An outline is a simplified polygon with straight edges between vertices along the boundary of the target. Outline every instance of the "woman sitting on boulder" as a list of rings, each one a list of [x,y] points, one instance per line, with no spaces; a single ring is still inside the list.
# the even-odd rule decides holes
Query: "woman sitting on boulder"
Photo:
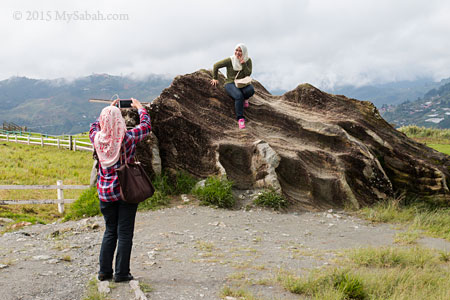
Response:
[[[215,87],[218,83],[218,70],[223,67],[227,67],[227,77],[225,83],[225,90],[235,101],[235,112],[240,130],[245,128],[244,108],[249,106],[248,100],[254,93],[254,87],[250,84],[241,88],[236,87],[234,80],[243,78],[252,74],[252,62],[248,55],[247,47],[243,44],[238,44],[235,48],[234,55],[224,59],[214,64],[213,69],[213,78],[210,83]]]
[[[121,161],[125,160],[125,149],[127,161],[133,161],[137,142],[141,141],[150,133],[151,127],[149,115],[138,100],[131,98],[133,107],[138,109],[140,124],[134,128],[127,130],[125,123],[120,110],[116,105],[119,100],[115,100],[112,104],[103,109],[98,120],[91,125],[90,132],[90,139],[95,148],[99,161],[97,188],[100,201],[100,210],[104,217],[106,227],[104,233],[99,258],[100,266],[98,277],[100,281],[113,279],[113,270],[112,266],[114,254],[117,246],[115,265],[114,282],[130,281],[134,278],[130,273],[130,260],[136,212],[138,204],[127,203],[122,200],[120,193],[120,187],[116,170],[121,165]]]

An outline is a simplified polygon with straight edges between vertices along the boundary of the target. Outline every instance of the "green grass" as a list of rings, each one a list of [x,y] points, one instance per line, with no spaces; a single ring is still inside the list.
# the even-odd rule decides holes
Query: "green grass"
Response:
[[[403,199],[391,199],[387,201],[378,203],[373,206],[363,208],[355,213],[359,216],[373,222],[396,223],[406,224],[411,231],[418,230],[422,230],[424,234],[434,237],[446,239],[450,241],[450,205],[444,202],[424,200],[420,202],[416,200],[408,203],[408,201]]]
[[[407,126],[403,126],[398,129],[401,132],[407,135],[408,137],[413,138],[424,138],[445,139],[450,140],[450,129],[441,129],[431,128],[421,127],[413,125],[409,125]]]
[[[277,193],[273,188],[271,189],[265,190],[258,195],[254,202],[255,205],[262,206],[275,209],[275,210],[279,210],[283,208],[287,207],[288,202],[287,201],[280,193]]]
[[[199,199],[203,205],[211,205],[216,206],[222,208],[231,208],[235,205],[235,200],[232,194],[232,182],[225,178],[215,177],[208,177],[205,182],[204,187],[200,187],[196,188],[193,192]]]
[[[448,253],[443,254],[436,251],[419,248],[370,248],[356,249],[348,251],[338,264],[346,266],[344,268],[332,267],[326,267],[312,271],[308,276],[296,276],[284,271],[278,275],[277,281],[288,291],[315,299],[357,299],[361,300],[368,299],[384,300],[391,299],[425,299],[448,299],[448,292],[450,288],[450,266],[448,260],[443,259]]]
[[[225,299],[227,297],[231,297],[242,300],[257,300],[261,298],[256,298],[251,292],[246,289],[242,287],[237,288],[233,288],[228,286],[224,286],[221,292],[221,299]]]
[[[190,193],[192,189],[195,185],[197,181],[197,179],[184,171],[178,171],[173,175],[163,171],[161,175],[156,175],[152,182],[156,190],[158,190],[165,195],[177,195]]]
[[[429,143],[425,144],[429,147],[434,149],[445,154],[450,155],[450,144],[432,144],[434,143],[427,144]]]
[[[160,190],[156,190],[154,194],[149,198],[139,204],[138,209],[138,210],[142,211],[149,210],[156,210],[161,208],[166,207],[170,204],[170,198]]]
[[[427,145],[427,146],[445,154],[450,155],[450,129],[440,129],[432,128],[420,127],[414,125],[404,126],[397,129],[402,132],[408,136],[416,141]]]
[[[91,152],[79,151],[75,152],[54,147],[45,147],[29,145],[25,145],[9,142],[0,142],[0,155],[1,159],[0,170],[0,185],[56,185],[56,180],[62,180],[65,185],[89,185],[91,167],[93,162]],[[62,216],[58,212],[56,204],[43,204],[41,205],[6,205],[0,206],[0,217],[6,217],[14,219],[16,221],[28,221],[34,223],[38,222],[43,223],[50,222]],[[0,199],[7,200],[55,199],[57,199],[57,190],[0,190]],[[64,190],[64,198],[69,199],[76,199],[84,192],[81,190]],[[66,208],[71,206],[66,204]]]
[[[140,203],[138,209],[141,210],[154,210],[169,206],[170,204],[171,196],[190,193],[192,189],[197,181],[197,179],[184,171],[178,171],[173,175],[171,176],[164,172],[160,175],[155,176],[152,181],[153,185],[155,188],[155,192],[153,196]]]
[[[83,300],[106,300],[108,299],[106,295],[99,292],[98,289],[98,282],[96,278],[94,277],[89,281],[87,285],[87,289],[84,298],[83,296]]]
[[[71,220],[77,220],[82,218],[100,215],[100,209],[98,193],[96,187],[92,187],[84,191],[80,196],[73,204],[69,206],[68,210],[64,218],[64,221]]]

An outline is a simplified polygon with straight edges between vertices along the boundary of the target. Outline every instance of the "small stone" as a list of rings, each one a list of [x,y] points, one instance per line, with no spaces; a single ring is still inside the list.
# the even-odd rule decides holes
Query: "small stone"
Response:
[[[51,259],[46,262],[49,264],[55,264],[59,262],[59,260],[57,259]]]
[[[92,230],[98,229],[100,226],[98,223],[95,223],[90,226]]]
[[[60,235],[60,231],[58,230],[55,231],[50,234],[50,235],[53,239],[54,238]]]
[[[4,269],[8,267],[8,265],[0,264],[0,269]]]
[[[23,221],[12,225],[11,226],[12,229],[18,229],[23,227],[26,226],[32,225],[32,223]]]
[[[333,215],[329,214],[327,214],[326,217],[329,218],[333,218]]]
[[[227,296],[226,295],[225,300],[237,300],[237,298],[229,296]]]
[[[191,201],[190,200],[186,194],[182,194],[181,196],[181,200],[182,199],[184,203]]]
[[[33,256],[33,260],[47,260],[51,259],[51,256],[47,255],[36,255],[38,256]]]
[[[283,232],[282,236],[289,237],[291,235],[284,233]]]
[[[336,226],[335,224],[331,223],[329,223],[328,226],[330,228]]]
[[[332,213],[333,211],[333,209],[329,209],[328,212],[328,213]]]
[[[101,281],[99,282],[98,283],[98,292],[102,294],[106,294],[110,293],[109,281]]]
[[[0,218],[0,224],[3,224],[1,223],[5,224],[14,222],[14,220],[9,218]]]

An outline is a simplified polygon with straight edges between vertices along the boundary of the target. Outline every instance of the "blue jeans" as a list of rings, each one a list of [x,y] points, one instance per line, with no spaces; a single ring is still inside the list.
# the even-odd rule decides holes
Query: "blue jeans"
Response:
[[[115,250],[118,242],[115,265],[115,276],[124,277],[130,273],[130,261],[135,219],[138,204],[129,204],[120,200],[113,202],[106,202],[100,201],[100,208],[104,217],[106,228],[104,234],[99,257],[100,265],[99,274],[113,274],[112,264]]]
[[[229,96],[230,95],[235,101],[235,111],[237,119],[238,120],[242,118],[244,118],[243,111],[244,113],[244,100],[248,99],[252,96],[253,96],[255,92],[253,87],[251,84],[242,88],[237,88],[234,83],[229,83],[225,85],[225,89]]]

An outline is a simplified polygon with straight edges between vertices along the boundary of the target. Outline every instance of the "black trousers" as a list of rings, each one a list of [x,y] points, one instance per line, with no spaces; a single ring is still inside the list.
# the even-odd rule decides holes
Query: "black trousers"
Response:
[[[104,234],[99,257],[100,265],[99,274],[113,274],[112,265],[115,251],[117,245],[117,249],[115,265],[115,276],[127,276],[130,272],[130,261],[132,246],[132,242],[134,231],[135,218],[138,204],[129,204],[120,200],[113,202],[106,202],[100,201],[100,208],[104,217],[106,228]]]

